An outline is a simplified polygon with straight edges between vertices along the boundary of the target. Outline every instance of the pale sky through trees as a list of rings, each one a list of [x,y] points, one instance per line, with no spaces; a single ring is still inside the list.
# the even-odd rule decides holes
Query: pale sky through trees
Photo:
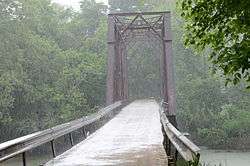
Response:
[[[67,6],[71,6],[75,9],[79,9],[80,5],[79,7],[79,2],[82,0],[52,0],[52,2],[54,2]],[[105,2],[103,3],[108,4],[108,0],[96,0],[96,2]]]

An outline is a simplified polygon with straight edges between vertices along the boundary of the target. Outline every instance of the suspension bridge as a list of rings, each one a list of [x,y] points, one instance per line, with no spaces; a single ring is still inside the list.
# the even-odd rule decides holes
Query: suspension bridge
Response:
[[[49,129],[28,135],[0,144],[0,165],[15,157],[21,156],[20,165],[26,166],[28,162],[28,152],[44,145],[48,147],[47,152],[51,154],[51,159],[39,165],[49,166],[110,165],[176,165],[176,161],[181,158],[190,164],[197,164],[199,160],[199,153],[200,149],[182,133],[177,129],[175,92],[173,74],[171,24],[170,12],[139,12],[137,13],[117,13],[108,15],[108,68],[106,102],[107,106],[97,111],[96,113],[86,117],[82,117],[73,121],[53,127]],[[161,88],[161,101],[150,99],[131,101],[129,99],[127,63],[127,55],[126,48],[131,40],[145,35],[150,36],[154,35],[162,43],[161,70],[162,85]],[[65,138],[69,140],[71,148],[59,154],[59,149],[65,145],[56,146],[57,139]]]

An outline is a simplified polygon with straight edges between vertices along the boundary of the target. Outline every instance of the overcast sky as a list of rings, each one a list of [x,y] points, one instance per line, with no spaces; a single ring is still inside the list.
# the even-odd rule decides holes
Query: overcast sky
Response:
[[[63,5],[70,6],[71,6],[76,9],[79,9],[80,5],[79,7],[79,2],[82,0],[52,0],[52,2],[55,2]],[[98,2],[105,2],[103,3],[108,4],[108,0],[95,0]]]

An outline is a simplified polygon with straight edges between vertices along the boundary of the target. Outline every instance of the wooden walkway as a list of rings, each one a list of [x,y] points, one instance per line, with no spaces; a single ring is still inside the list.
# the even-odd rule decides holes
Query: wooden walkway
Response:
[[[105,125],[82,142],[78,144],[71,149],[47,163],[46,166],[82,166],[113,165],[130,166],[134,165],[139,166],[150,166],[155,165],[160,166],[167,165],[167,158],[162,145],[162,138],[163,140],[161,129],[160,119],[158,111],[159,107],[157,103],[153,100],[140,100],[132,103],[126,107],[115,117]]]

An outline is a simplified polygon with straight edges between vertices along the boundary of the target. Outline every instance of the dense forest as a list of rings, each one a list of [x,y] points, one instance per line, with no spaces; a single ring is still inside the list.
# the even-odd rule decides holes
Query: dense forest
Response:
[[[106,5],[98,4],[93,1],[83,1],[81,4],[81,12],[77,12],[72,9],[66,9],[63,7],[55,4],[51,4],[51,0],[9,0],[0,2],[1,13],[0,16],[0,36],[1,40],[0,49],[1,60],[0,81],[1,92],[0,99],[0,121],[1,141],[3,141],[35,131],[47,128],[79,117],[91,113],[96,107],[104,104],[105,79],[106,33],[106,17],[103,12],[106,11]]]
[[[0,138],[1,142],[56,125],[92,113],[99,107],[104,106],[105,102],[107,48],[106,44],[107,24],[107,12],[138,11],[161,11],[170,10],[172,14],[172,22],[175,77],[179,128],[183,131],[190,133],[192,137],[198,144],[216,148],[228,148],[250,149],[250,92],[246,88],[244,83],[240,82],[236,85],[229,84],[225,86],[226,79],[223,72],[218,69],[217,73],[212,73],[214,65],[208,60],[213,48],[207,48],[197,54],[193,49],[185,48],[183,37],[185,32],[184,27],[185,18],[180,17],[182,10],[174,0],[136,0],[132,1],[122,0],[109,0],[109,7],[101,3],[97,3],[93,0],[81,0],[80,11],[70,8],[66,8],[47,0],[5,0],[0,2],[0,88]],[[138,42],[134,47],[128,50],[129,62],[129,85],[131,98],[159,97],[160,81],[158,69],[154,67],[159,63],[159,58],[156,54],[155,47]],[[145,91],[145,87],[150,87],[151,91]]]

